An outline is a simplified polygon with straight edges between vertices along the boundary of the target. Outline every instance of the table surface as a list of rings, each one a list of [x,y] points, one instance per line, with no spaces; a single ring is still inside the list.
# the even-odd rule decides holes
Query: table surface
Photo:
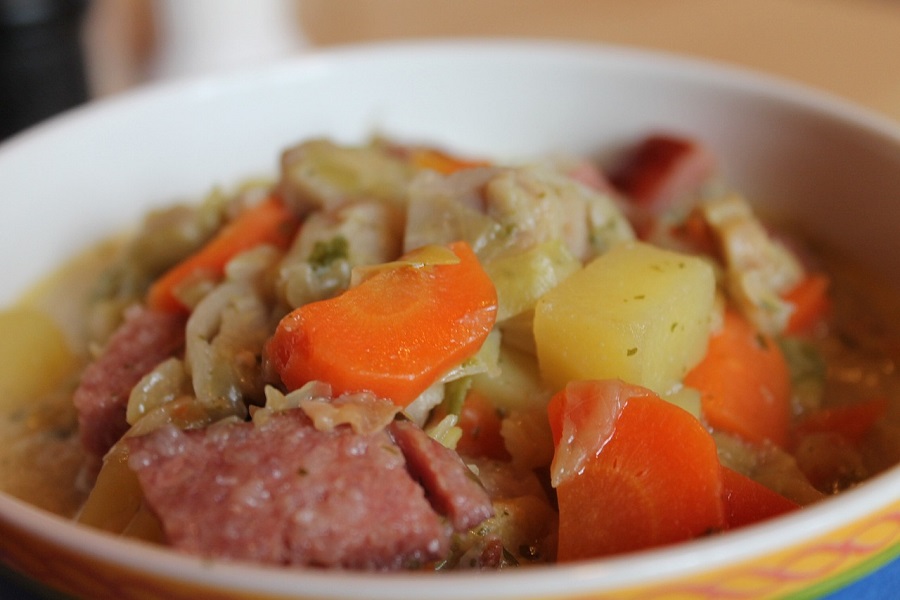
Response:
[[[567,0],[561,3],[544,0],[393,0],[302,0],[296,5],[297,25],[305,46],[315,48],[362,42],[435,37],[513,37],[546,38],[620,45],[666,51],[687,56],[713,60],[778,76],[829,92],[900,122],[900,0],[687,0],[656,2],[629,0]],[[87,26],[89,67],[95,97],[110,95],[149,81],[143,64],[154,55],[154,43],[164,38],[154,26],[151,0],[94,0]],[[836,600],[893,598],[900,586],[900,558],[829,596]],[[4,570],[0,570],[0,599],[60,598]]]
[[[321,45],[411,37],[456,36],[513,36],[546,37],[625,45],[667,51],[720,61],[781,76],[832,92],[900,120],[900,0],[676,0],[566,0],[560,3],[543,0],[399,0],[302,0],[300,13],[304,30],[311,42]]]
[[[456,37],[512,37],[545,38],[633,46],[723,62],[793,80],[834,94],[900,121],[900,1],[892,0],[564,0],[378,0],[257,0],[252,6],[284,11],[283,4],[293,8],[296,28],[307,47],[327,47],[342,44],[415,38]],[[95,93],[100,97],[146,81],[149,71],[146,67],[168,36],[156,23],[151,9],[179,0],[93,0],[88,28],[89,67]],[[203,21],[204,33],[194,41],[229,44],[229,58],[236,56],[234,45],[238,39],[262,52],[261,44],[274,55],[278,50],[250,30],[267,22],[260,18],[226,19],[227,13],[249,5],[241,0],[193,0],[200,4],[214,5],[219,18],[214,23]],[[242,25],[242,31],[226,31],[236,22]]]

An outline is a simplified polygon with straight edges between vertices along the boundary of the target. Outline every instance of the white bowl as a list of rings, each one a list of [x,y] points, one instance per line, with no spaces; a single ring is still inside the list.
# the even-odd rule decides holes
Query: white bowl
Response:
[[[387,45],[313,53],[281,65],[226,77],[149,89],[77,110],[20,135],[0,147],[0,178],[5,196],[0,241],[4,275],[0,305],[7,304],[75,251],[134,222],[148,208],[174,199],[199,197],[214,184],[231,184],[253,174],[273,174],[280,148],[311,136],[326,135],[342,141],[361,141],[377,131],[401,139],[434,142],[463,153],[520,159],[557,151],[587,154],[612,151],[654,129],[679,130],[703,140],[718,156],[730,181],[768,212],[799,223],[849,256],[879,268],[887,284],[900,287],[900,252],[895,251],[900,214],[900,125],[798,86],[709,64],[621,49],[550,43],[484,41]],[[715,538],[591,563],[490,573],[424,574],[367,574],[278,569],[204,561],[89,530],[0,494],[0,559],[48,585],[91,598],[193,598],[209,594],[224,598],[565,598],[603,594],[612,597],[753,597],[828,590],[900,554],[900,468],[895,468],[860,487],[792,515]]]

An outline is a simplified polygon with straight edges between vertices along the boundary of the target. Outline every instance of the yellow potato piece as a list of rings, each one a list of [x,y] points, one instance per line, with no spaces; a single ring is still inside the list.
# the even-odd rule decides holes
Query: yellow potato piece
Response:
[[[556,390],[572,380],[616,378],[648,388],[660,394],[666,394],[676,389],[683,376],[705,355],[715,297],[715,280],[712,267],[702,259],[669,251],[641,242],[626,242],[616,246],[561,283],[541,298],[535,309],[534,332],[540,369],[544,380]]]
[[[72,352],[64,334],[51,317],[36,309],[27,307],[17,307],[0,311],[0,411],[7,412],[14,410],[55,388],[76,365],[76,358]]]

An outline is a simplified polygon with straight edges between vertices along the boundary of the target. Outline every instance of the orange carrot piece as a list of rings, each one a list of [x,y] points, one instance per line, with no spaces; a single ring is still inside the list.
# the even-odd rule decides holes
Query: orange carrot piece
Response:
[[[825,320],[830,312],[832,303],[828,293],[830,284],[829,278],[821,274],[810,274],[784,296],[784,300],[794,305],[794,310],[790,317],[786,329],[786,333],[795,335],[807,333],[820,323]]]
[[[470,392],[466,397],[462,405],[457,425],[462,430],[462,435],[458,441],[456,447],[457,452],[462,456],[487,458],[501,460],[510,460],[510,455],[506,448],[504,439],[501,434],[501,418],[490,399],[477,392]]]
[[[711,336],[706,356],[685,378],[684,384],[701,391],[701,411],[706,422],[715,429],[734,434],[752,443],[761,443],[766,440],[785,448],[789,438],[791,383],[789,368],[779,347],[773,339],[760,333],[738,312],[727,309],[722,330]]]
[[[755,523],[799,509],[799,505],[765,486],[742,474],[730,468],[722,466],[723,484],[723,500],[725,508],[728,529],[733,529]]]
[[[715,233],[700,210],[696,208],[691,210],[682,222],[672,227],[671,232],[673,236],[681,241],[697,252],[717,259],[721,259],[721,253]]]
[[[497,305],[496,290],[470,247],[462,241],[448,246],[460,261],[445,264],[417,265],[410,264],[382,269],[337,297],[304,305],[284,317],[268,345],[268,355],[288,389],[295,389],[312,380],[328,382],[336,395],[349,392],[369,391],[403,406],[407,405],[451,368],[477,352],[495,324]]]
[[[269,244],[285,249],[290,243],[299,225],[299,219],[276,197],[271,197],[249,208],[219,230],[215,236],[195,253],[173,267],[153,283],[148,292],[147,303],[153,309],[170,312],[185,312],[190,309],[177,297],[179,287],[202,278],[218,279],[222,277],[227,263],[241,252],[263,244]]]
[[[426,148],[418,148],[413,150],[410,158],[412,165],[419,169],[429,169],[445,175],[448,175],[461,170],[478,167],[489,166],[489,162],[479,160],[465,159],[451,155],[436,149]]]
[[[812,413],[801,420],[794,427],[795,438],[814,433],[837,433],[850,442],[854,444],[858,443],[879,419],[888,412],[888,398],[880,396],[851,404],[826,408]]]
[[[600,381],[592,391],[590,382],[569,386],[555,396],[548,411],[555,439],[564,431],[572,431],[557,443],[557,454],[584,437],[597,440],[591,415],[613,415],[615,422],[609,435],[599,435],[601,447],[587,454],[582,467],[558,483],[559,525],[558,560],[562,562],[586,559],[639,550],[691,539],[726,528],[722,474],[713,438],[699,421],[683,409],[663,400],[648,390],[620,382]],[[594,408],[584,407],[585,402],[613,404]]]

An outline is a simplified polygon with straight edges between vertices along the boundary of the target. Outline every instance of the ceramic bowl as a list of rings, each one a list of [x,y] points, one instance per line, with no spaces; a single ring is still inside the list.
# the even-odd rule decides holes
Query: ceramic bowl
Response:
[[[728,180],[766,211],[800,224],[844,253],[879,269],[887,285],[900,285],[900,259],[895,235],[900,218],[900,125],[814,91],[716,65],[624,49],[550,43],[471,41],[356,47],[309,54],[271,68],[143,90],[72,112],[14,138],[0,148],[0,177],[5,195],[0,240],[3,274],[0,304],[7,304],[73,252],[134,222],[145,209],[178,198],[199,197],[214,184],[233,184],[249,175],[275,173],[279,149],[302,139],[323,134],[350,143],[380,132],[400,139],[432,142],[465,153],[513,159],[558,152],[595,155],[633,141],[650,130],[677,130],[700,138],[719,156]],[[53,588],[95,599],[293,598],[422,599],[638,597],[745,598],[826,592],[900,555],[900,468],[895,468],[853,490],[792,515],[710,539],[595,562],[490,573],[420,574],[367,574],[278,569],[203,560],[97,533],[0,494],[0,557],[6,564]]]

